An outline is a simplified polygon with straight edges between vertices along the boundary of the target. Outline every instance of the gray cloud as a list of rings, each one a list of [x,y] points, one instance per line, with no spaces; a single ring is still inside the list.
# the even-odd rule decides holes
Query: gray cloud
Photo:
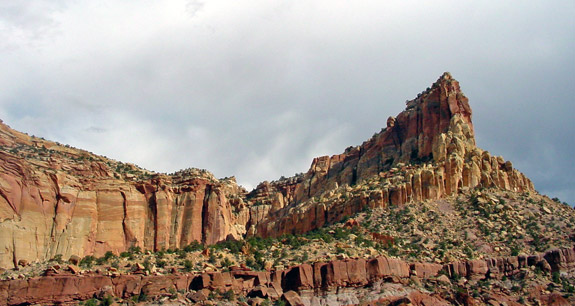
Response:
[[[93,1],[79,0],[52,7],[48,0],[35,7],[23,1],[0,6],[1,27],[21,30],[6,32],[19,48],[0,48],[0,117],[17,129],[79,147],[120,160],[134,162],[151,170],[170,172],[191,166],[208,169],[220,177],[235,175],[242,184],[253,186],[261,181],[306,171],[314,156],[340,153],[346,146],[359,144],[384,127],[386,118],[403,110],[405,102],[430,85],[443,71],[451,71],[472,103],[479,146],[514,162],[515,166],[534,180],[537,189],[575,205],[573,159],[575,125],[571,121],[575,93],[574,78],[575,22],[569,13],[575,11],[573,1],[556,1],[552,6],[546,1],[489,1],[474,5],[452,1],[367,1],[357,4],[341,1],[254,1],[247,3],[223,1],[173,1],[166,3],[147,1]],[[42,34],[18,36],[19,31]]]

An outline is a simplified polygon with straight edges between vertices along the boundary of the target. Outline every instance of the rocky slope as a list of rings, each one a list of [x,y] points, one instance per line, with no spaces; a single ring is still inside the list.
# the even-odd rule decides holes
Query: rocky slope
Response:
[[[347,148],[343,154],[316,158],[306,174],[269,183],[265,181],[249,194],[231,178],[218,180],[204,170],[190,169],[169,175],[154,173],[100,156],[20,133],[0,123],[0,267],[15,267],[21,259],[30,262],[49,259],[57,255],[64,257],[92,255],[101,256],[108,250],[118,254],[134,246],[150,250],[181,248],[196,240],[209,245],[228,238],[239,239],[248,236],[271,237],[286,234],[299,234],[330,224],[368,208],[382,208],[429,200],[436,200],[470,188],[491,187],[517,192],[534,191],[532,182],[502,158],[493,156],[475,146],[470,106],[456,81],[447,72],[426,91],[407,103],[406,109],[396,117],[387,119],[385,128],[360,146]]]

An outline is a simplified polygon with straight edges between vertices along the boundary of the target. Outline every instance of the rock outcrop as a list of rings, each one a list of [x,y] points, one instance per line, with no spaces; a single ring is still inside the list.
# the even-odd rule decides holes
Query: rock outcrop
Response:
[[[270,211],[270,217],[258,223],[255,233],[264,236],[278,236],[284,234],[299,234],[338,220],[369,207],[385,207],[389,205],[401,205],[414,201],[433,200],[456,193],[464,188],[485,187],[494,187],[517,192],[534,190],[532,182],[501,157],[494,156],[476,147],[471,116],[472,112],[467,99],[460,90],[459,83],[446,72],[432,87],[407,104],[407,109],[395,118],[391,117],[387,120],[387,127],[360,146],[348,148],[343,154],[315,158],[308,172],[297,180],[280,181],[271,186],[266,186],[266,190],[281,202],[290,204],[277,211]],[[334,197],[333,193],[339,189],[340,193]]]
[[[407,104],[406,111],[387,119],[385,128],[360,146],[347,148],[343,154],[315,158],[308,172],[302,175],[261,184],[249,194],[231,178],[218,180],[205,170],[190,169],[167,175],[154,173],[87,152],[17,132],[0,122],[0,267],[15,267],[19,260],[35,261],[48,259],[58,254],[63,257],[93,255],[100,256],[107,251],[118,253],[135,246],[152,250],[180,248],[194,241],[211,244],[227,239],[239,239],[247,235],[268,236],[306,232],[342,219],[366,208],[403,205],[412,201],[435,200],[465,188],[494,187],[518,192],[534,190],[531,181],[500,157],[495,157],[475,146],[471,109],[456,80],[446,73],[429,89]]]
[[[341,288],[362,288],[371,286],[377,282],[402,284],[406,285],[416,277],[422,280],[437,280],[442,275],[464,277],[470,280],[497,279],[504,277],[512,277],[526,268],[547,266],[551,269],[544,272],[573,272],[575,265],[575,250],[571,248],[553,250],[540,254],[529,256],[518,256],[459,262],[442,265],[427,263],[410,263],[402,260],[384,257],[379,257],[368,259],[350,259],[299,265],[281,271],[247,271],[240,269],[233,269],[229,272],[213,272],[198,274],[181,274],[152,276],[132,275],[105,276],[96,274],[79,276],[73,275],[62,275],[0,281],[0,306],[28,304],[58,304],[89,299],[96,296],[109,295],[121,298],[129,298],[143,294],[148,297],[167,296],[176,291],[185,291],[192,290],[199,292],[206,289],[210,292],[226,292],[230,290],[241,296],[280,298],[292,298],[306,305],[326,305],[330,303],[321,300],[331,293],[339,292]],[[403,299],[416,305],[450,305],[444,299],[414,290],[401,289],[402,295],[385,294],[386,301],[396,301]],[[314,292],[322,292],[325,294],[310,294]]]

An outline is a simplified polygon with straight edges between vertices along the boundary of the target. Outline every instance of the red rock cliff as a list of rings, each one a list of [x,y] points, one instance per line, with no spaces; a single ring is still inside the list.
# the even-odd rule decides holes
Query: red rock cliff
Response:
[[[495,157],[476,147],[472,122],[472,112],[467,99],[460,89],[459,83],[446,72],[426,91],[407,103],[406,109],[395,118],[387,118],[387,127],[360,146],[350,147],[342,154],[315,158],[309,170],[303,177],[277,182],[266,191],[273,198],[280,198],[279,202],[287,203],[283,209],[270,211],[269,217],[258,223],[250,232],[261,236],[275,236],[292,233],[302,233],[341,219],[368,207],[384,207],[388,205],[402,205],[409,202],[436,199],[455,193],[462,188],[485,187],[498,187],[506,190],[521,191],[534,190],[531,181],[512,167],[511,162],[506,162],[500,157]]]
[[[132,165],[124,164],[19,133],[0,123],[0,140],[2,147],[0,154],[0,267],[14,267],[20,258],[29,261],[46,260],[60,253],[65,258],[75,255],[83,256],[93,254],[101,257],[106,251],[121,252],[132,246],[155,250],[183,247],[195,240],[211,245],[230,236],[241,239],[244,229],[234,226],[239,217],[236,212],[244,205],[240,197],[245,193],[232,179],[216,180],[209,172],[193,169],[179,172],[171,176],[145,173]],[[138,175],[147,179],[137,180]]]

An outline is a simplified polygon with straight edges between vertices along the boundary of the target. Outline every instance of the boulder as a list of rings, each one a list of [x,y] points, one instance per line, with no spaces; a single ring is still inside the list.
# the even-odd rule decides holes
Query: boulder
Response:
[[[288,306],[303,306],[304,304],[301,298],[296,291],[288,291],[283,294],[282,299],[285,300]]]

